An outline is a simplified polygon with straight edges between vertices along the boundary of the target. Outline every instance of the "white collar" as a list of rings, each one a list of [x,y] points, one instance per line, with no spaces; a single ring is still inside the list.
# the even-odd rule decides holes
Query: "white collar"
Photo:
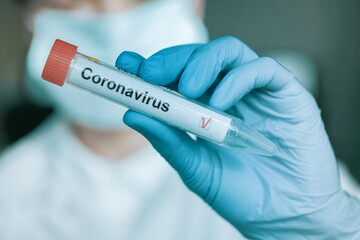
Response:
[[[144,194],[153,194],[164,185],[171,174],[176,174],[160,155],[150,146],[140,150],[116,162],[112,162],[93,153],[86,148],[77,138],[68,124],[56,115],[53,115],[46,124],[52,126],[45,129],[51,129],[50,134],[49,148],[56,161],[65,161],[73,167],[78,168],[79,174],[83,174],[86,179],[89,180],[99,188],[110,188],[115,187],[119,184],[140,195],[139,197],[145,197]]]

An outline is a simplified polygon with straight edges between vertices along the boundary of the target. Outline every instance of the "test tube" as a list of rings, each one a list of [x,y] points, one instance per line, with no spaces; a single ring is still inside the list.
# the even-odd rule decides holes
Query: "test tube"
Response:
[[[147,82],[135,75],[102,62],[96,59],[77,52],[77,46],[68,43],[58,39],[54,43],[43,70],[42,78],[61,87],[65,83],[70,84],[124,106],[132,110],[139,112],[204,139],[209,140],[220,145],[237,148],[253,153],[270,156],[275,155],[277,147],[268,139],[250,127],[242,120],[226,113],[215,109],[207,105],[185,97],[179,93],[161,86],[153,85]]]

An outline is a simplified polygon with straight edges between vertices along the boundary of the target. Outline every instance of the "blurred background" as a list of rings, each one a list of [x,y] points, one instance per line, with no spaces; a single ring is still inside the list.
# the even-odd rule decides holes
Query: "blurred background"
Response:
[[[343,160],[349,167],[353,175],[360,181],[360,127],[358,123],[360,116],[360,70],[358,57],[360,53],[360,0],[300,0],[296,1],[276,0],[254,0],[250,1],[240,0],[207,0],[205,22],[208,28],[211,39],[226,35],[236,36],[262,55],[268,55],[272,56],[295,73],[304,84],[315,96],[322,111],[323,118],[337,157]],[[23,65],[27,47],[21,29],[20,22],[15,4],[10,0],[1,0],[0,5],[0,143],[0,151],[19,138],[28,131],[50,111],[46,109],[32,111],[33,107],[24,100],[21,85]]]

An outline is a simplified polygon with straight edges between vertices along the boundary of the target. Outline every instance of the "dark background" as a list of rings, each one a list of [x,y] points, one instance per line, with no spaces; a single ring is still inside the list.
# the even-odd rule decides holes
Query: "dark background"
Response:
[[[360,114],[360,69],[358,56],[360,56],[360,0],[299,0],[295,1],[283,0],[254,0],[250,1],[240,0],[207,0],[205,23],[208,27],[211,39],[226,35],[233,35],[241,39],[260,54],[270,49],[289,49],[303,52],[312,58],[316,64],[320,79],[320,90],[317,99],[322,111],[323,118],[337,157],[343,160],[349,167],[354,176],[360,181],[360,128],[359,124]],[[22,71],[23,60],[26,49],[15,7],[8,1],[1,0],[0,5],[0,120],[10,107],[21,102],[19,87]],[[2,133],[0,140],[0,147],[5,148],[7,139]],[[5,125],[0,121],[0,127]]]
[[[360,74],[360,1],[356,0],[300,0],[296,1],[282,0],[254,0],[250,1],[240,0],[208,0],[206,12],[206,25],[208,26],[211,38],[215,38],[225,35],[234,35],[259,52],[271,49],[294,49],[305,53],[313,58],[318,68],[320,79],[320,87],[318,102],[322,110],[322,115],[337,157],[347,163],[352,173],[360,180]]]

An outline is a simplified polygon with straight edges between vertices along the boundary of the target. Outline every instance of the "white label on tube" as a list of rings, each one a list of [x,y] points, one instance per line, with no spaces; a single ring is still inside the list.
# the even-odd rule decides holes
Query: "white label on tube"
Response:
[[[219,143],[223,141],[230,125],[231,119],[188,100],[178,93],[161,87],[152,85],[133,75],[122,72],[113,67],[103,66],[95,61],[89,60],[83,57],[76,57],[71,71],[68,76],[68,81],[73,84],[124,105],[130,109],[140,112],[152,117],[163,120],[171,125],[178,127],[184,130],[209,139]]]

